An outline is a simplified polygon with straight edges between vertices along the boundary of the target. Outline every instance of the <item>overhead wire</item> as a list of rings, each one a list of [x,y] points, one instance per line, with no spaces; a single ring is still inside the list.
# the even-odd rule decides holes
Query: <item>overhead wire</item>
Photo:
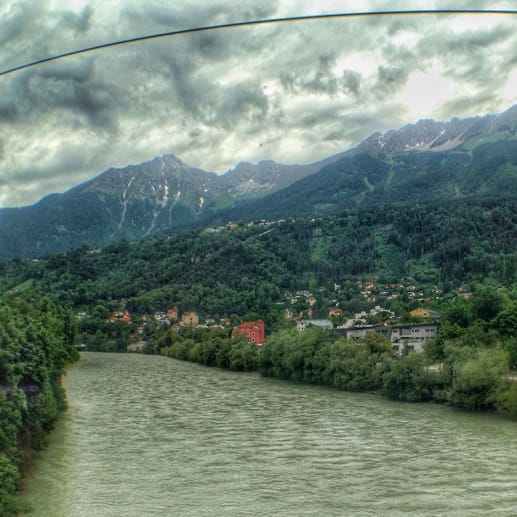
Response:
[[[431,10],[411,10],[373,11],[318,14],[249,20],[194,27],[140,36],[103,43],[50,56],[35,60],[0,71],[0,76],[6,75],[46,63],[81,54],[97,51],[103,49],[150,40],[188,34],[257,25],[277,24],[281,23],[311,21],[325,19],[352,18],[384,16],[425,15],[440,15],[517,15],[517,10],[501,9],[433,9]]]

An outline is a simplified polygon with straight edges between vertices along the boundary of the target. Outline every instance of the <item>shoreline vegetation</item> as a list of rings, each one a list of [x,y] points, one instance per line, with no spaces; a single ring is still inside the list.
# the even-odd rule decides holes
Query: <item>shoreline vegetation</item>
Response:
[[[75,324],[71,314],[43,297],[5,296],[0,303],[0,516],[7,517],[15,516],[28,509],[22,507],[15,496],[22,480],[23,473],[29,464],[34,450],[41,449],[45,444],[46,436],[52,429],[59,415],[66,407],[66,396],[62,381],[66,366],[79,358],[74,346],[75,336]]]
[[[257,371],[263,376],[334,387],[342,390],[379,393],[395,400],[414,402],[435,402],[475,411],[493,411],[517,418],[517,384],[513,373],[517,367],[517,350],[515,317],[517,313],[517,304],[494,289],[480,287],[471,300],[463,300],[452,305],[444,313],[439,334],[427,343],[423,353],[409,352],[400,357],[393,356],[389,341],[373,331],[366,334],[363,339],[356,341],[346,340],[336,332],[310,327],[301,333],[293,328],[276,331],[269,336],[261,347],[247,341],[245,337],[230,338],[224,331],[181,328],[177,331],[173,329],[157,329],[142,352],[158,354],[181,360],[238,371]]]

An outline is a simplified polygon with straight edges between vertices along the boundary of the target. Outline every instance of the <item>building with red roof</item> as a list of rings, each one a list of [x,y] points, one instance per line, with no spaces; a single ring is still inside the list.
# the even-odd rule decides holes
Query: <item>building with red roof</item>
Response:
[[[232,333],[232,337],[239,335],[245,335],[248,340],[249,341],[257,345],[263,344],[265,336],[265,325],[262,319],[256,320],[258,321],[244,322],[233,329]]]

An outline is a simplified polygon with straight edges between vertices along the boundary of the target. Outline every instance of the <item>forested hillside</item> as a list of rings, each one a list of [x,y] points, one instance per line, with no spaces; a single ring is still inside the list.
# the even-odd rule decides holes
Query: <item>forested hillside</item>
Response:
[[[283,299],[285,290],[307,289],[310,285],[329,289],[334,283],[343,283],[364,275],[374,277],[385,283],[397,282],[406,275],[421,283],[442,284],[445,292],[466,282],[491,282],[510,286],[515,281],[517,237],[517,198],[509,197],[504,199],[482,199],[401,207],[371,207],[367,209],[345,211],[340,216],[265,222],[229,229],[225,228],[183,232],[175,235],[161,236],[135,243],[122,242],[100,250],[84,248],[34,261],[14,261],[0,267],[0,290],[31,289],[48,293],[61,303],[75,309],[124,300],[128,309],[141,313],[162,310],[170,304],[177,303],[206,315],[221,316],[232,314],[243,315],[250,311],[270,312],[273,304]]]
[[[45,435],[52,427],[60,410],[65,407],[65,394],[60,382],[66,365],[78,358],[75,348],[75,322],[68,311],[58,307],[47,299],[34,296],[7,295],[0,299],[0,515],[5,517],[18,515],[14,497],[14,493],[19,482],[22,469],[30,456],[31,449],[37,449],[43,446]]]

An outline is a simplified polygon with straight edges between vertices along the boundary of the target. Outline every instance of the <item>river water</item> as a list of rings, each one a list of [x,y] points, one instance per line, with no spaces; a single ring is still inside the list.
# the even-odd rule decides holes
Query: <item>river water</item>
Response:
[[[517,515],[517,422],[489,415],[461,412],[435,405],[395,403],[374,395],[349,393],[330,389],[262,378],[256,374],[239,374],[155,356],[120,354],[82,353],[82,360],[70,370],[65,380],[70,407],[52,434],[48,448],[39,454],[29,475],[21,498],[34,508],[33,516],[56,517],[230,516],[390,516],[403,515],[428,516]]]

